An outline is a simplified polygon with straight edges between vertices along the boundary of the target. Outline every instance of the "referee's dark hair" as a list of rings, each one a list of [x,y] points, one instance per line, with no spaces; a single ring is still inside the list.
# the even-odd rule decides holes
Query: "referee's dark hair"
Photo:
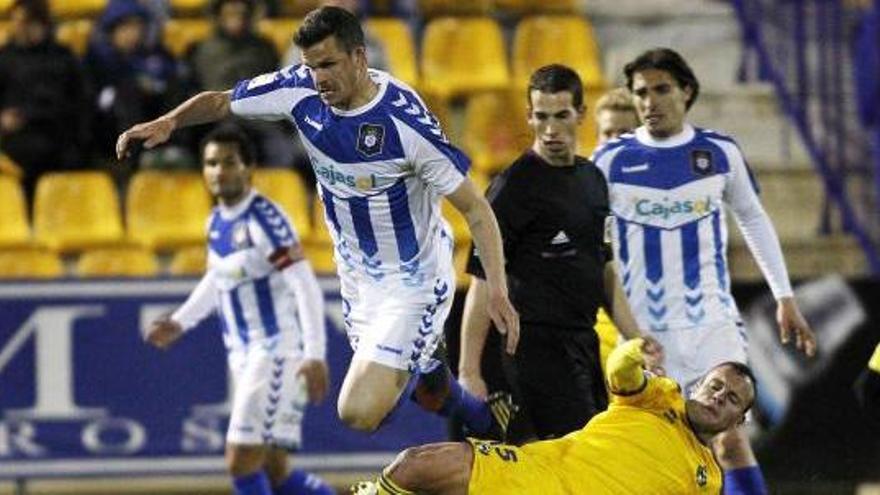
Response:
[[[347,53],[351,53],[354,49],[365,46],[364,35],[359,19],[355,15],[343,8],[331,6],[326,6],[311,11],[304,19],[294,36],[293,41],[300,49],[306,49],[322,41],[330,36],[335,36],[336,40]]]
[[[227,144],[231,144],[237,147],[239,156],[244,164],[248,167],[254,166],[256,162],[256,154],[254,146],[250,139],[239,127],[232,125],[222,125],[215,128],[202,139],[199,149],[203,157],[206,146],[210,143]]]
[[[578,74],[570,67],[560,64],[551,64],[541,67],[533,72],[530,78],[527,93],[527,100],[531,109],[531,93],[534,89],[544,93],[556,93],[566,91],[571,93],[574,107],[579,111],[583,111],[583,84]]]
[[[666,48],[654,48],[643,53],[624,67],[627,88],[632,92],[634,73],[650,69],[666,71],[678,82],[680,88],[690,87],[692,92],[690,98],[686,103],[686,108],[690,109],[699,94],[700,84],[692,70],[682,56],[672,49]]]

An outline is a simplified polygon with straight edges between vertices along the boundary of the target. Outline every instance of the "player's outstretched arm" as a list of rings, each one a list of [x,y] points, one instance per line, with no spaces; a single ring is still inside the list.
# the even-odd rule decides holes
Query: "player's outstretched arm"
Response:
[[[189,329],[193,327],[210,314],[216,308],[215,295],[217,290],[214,280],[213,272],[209,271],[201,279],[182,306],[172,314],[158,319],[151,323],[150,327],[145,330],[144,340],[160,349],[165,350],[177,340]]]
[[[488,396],[487,387],[481,373],[481,358],[491,323],[487,308],[488,295],[485,281],[473,275],[465,301],[462,318],[459,369],[459,380],[463,387],[476,397],[484,399]]]
[[[810,357],[814,356],[816,351],[817,346],[815,336],[810,326],[801,313],[793,296],[783,297],[778,300],[777,315],[777,321],[780,332],[780,339],[783,344],[787,344],[794,337],[796,347]]]
[[[181,337],[184,332],[182,326],[177,322],[171,319],[169,315],[152,322],[150,326],[146,331],[145,340],[152,345],[162,350],[165,350]]]
[[[495,217],[487,200],[478,193],[470,180],[466,178],[461,185],[447,197],[451,203],[466,218],[486,276],[487,292],[487,310],[498,331],[507,336],[506,349],[510,355],[515,352],[519,337],[519,316],[509,299],[504,262],[501,234]]]
[[[123,132],[118,138],[116,145],[116,154],[118,159],[122,160],[128,156],[134,142],[141,141],[147,149],[152,148],[167,141],[174,130],[188,126],[214,122],[224,118],[230,114],[231,91],[207,91],[199,93],[164,115],[152,121],[138,124]]]

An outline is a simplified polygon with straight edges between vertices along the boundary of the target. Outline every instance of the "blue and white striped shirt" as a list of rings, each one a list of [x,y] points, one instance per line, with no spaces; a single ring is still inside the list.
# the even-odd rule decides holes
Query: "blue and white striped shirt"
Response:
[[[757,188],[739,148],[731,138],[712,131],[686,126],[681,134],[664,140],[653,139],[644,127],[610,142],[596,151],[593,158],[608,180],[611,209],[615,220],[611,234],[623,287],[640,326],[655,332],[706,326],[726,322],[738,322],[739,314],[731,294],[727,255],[727,228],[724,205],[729,205],[776,298],[791,295],[791,289],[777,237],[757,196]]]
[[[379,89],[372,101],[357,109],[345,111],[328,106],[320,99],[307,66],[297,65],[240,82],[233,91],[232,112],[243,117],[292,121],[297,128],[316,174],[327,223],[334,242],[337,266],[342,280],[369,284],[390,282],[398,286],[428,289],[439,268],[451,263],[449,257],[439,258],[439,245],[449,233],[440,214],[439,198],[454,191],[464,179],[470,164],[469,159],[448,142],[437,121],[414,90],[384,72],[370,69],[369,74]]]
[[[229,348],[257,339],[276,336],[281,332],[295,332],[300,343],[301,333],[295,297],[281,272],[290,261],[289,252],[300,244],[297,235],[285,213],[275,204],[253,190],[247,198],[233,208],[216,206],[208,221],[208,268],[217,297],[216,306],[224,331],[224,340]]]

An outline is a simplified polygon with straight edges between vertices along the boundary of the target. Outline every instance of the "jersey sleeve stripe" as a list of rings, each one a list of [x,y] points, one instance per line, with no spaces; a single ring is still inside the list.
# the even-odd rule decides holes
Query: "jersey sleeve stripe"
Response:
[[[271,337],[278,334],[279,330],[270,286],[268,277],[264,277],[254,281],[254,286],[260,318],[267,337]]]
[[[360,250],[368,257],[374,256],[378,251],[378,247],[370,217],[368,198],[360,197],[347,198],[352,219]]]
[[[417,255],[419,247],[414,228],[413,221],[409,207],[409,201],[405,182],[401,180],[392,185],[387,192],[398,250],[401,262],[406,262],[412,259]]]

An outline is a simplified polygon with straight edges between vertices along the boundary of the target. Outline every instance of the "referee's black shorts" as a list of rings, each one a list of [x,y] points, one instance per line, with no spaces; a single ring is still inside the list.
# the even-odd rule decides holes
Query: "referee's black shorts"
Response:
[[[505,382],[513,393],[515,401],[521,408],[509,428],[508,441],[515,444],[535,439],[557,438],[582,428],[591,417],[607,408],[608,398],[600,363],[598,338],[594,330],[569,330],[556,327],[527,324],[522,326],[520,339],[515,356],[509,356],[501,350]]]

